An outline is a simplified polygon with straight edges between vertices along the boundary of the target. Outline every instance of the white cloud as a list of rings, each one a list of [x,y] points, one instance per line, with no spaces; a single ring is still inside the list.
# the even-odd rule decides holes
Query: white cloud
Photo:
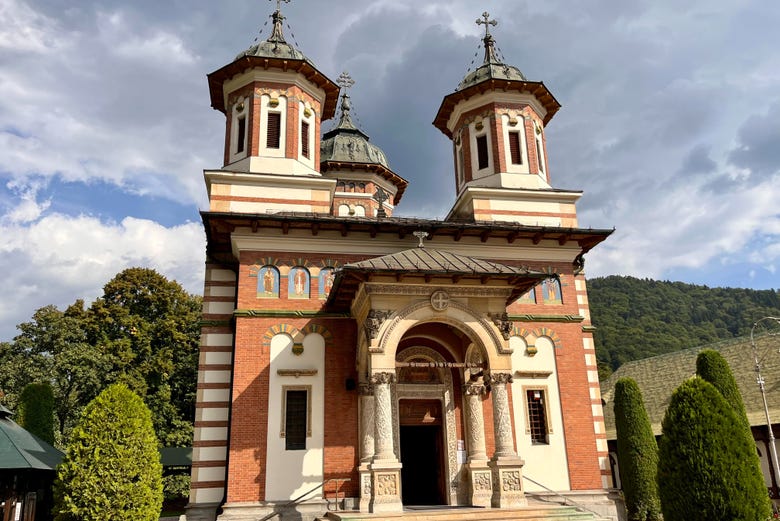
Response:
[[[62,42],[55,37],[57,27],[54,21],[36,12],[25,2],[18,0],[0,0],[0,49],[16,53],[22,52],[41,53],[54,51]]]
[[[118,223],[106,223],[86,215],[71,217],[59,214],[50,214],[32,223],[7,222],[0,225],[0,234],[4,239],[0,244],[0,270],[7,275],[4,290],[10,298],[0,299],[0,340],[13,338],[15,325],[29,319],[36,308],[49,304],[65,307],[80,297],[90,301],[102,294],[102,286],[123,269],[136,266],[150,267],[167,277],[179,281],[188,291],[198,294],[202,292],[204,265],[205,237],[200,223],[188,223],[167,228],[149,220],[126,218]]]

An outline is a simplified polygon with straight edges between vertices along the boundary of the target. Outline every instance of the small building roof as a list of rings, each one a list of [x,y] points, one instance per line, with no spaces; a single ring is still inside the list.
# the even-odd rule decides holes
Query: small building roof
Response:
[[[24,469],[53,470],[62,461],[63,453],[46,442],[21,427],[12,420],[10,411],[4,407],[0,406],[0,469]]]
[[[752,346],[749,338],[744,337],[626,363],[620,367],[606,380],[601,383],[601,388],[607,439],[616,440],[614,408],[614,386],[621,377],[632,377],[640,388],[647,413],[654,433],[659,436],[662,431],[661,425],[672,394],[679,385],[696,374],[696,358],[701,350],[712,349],[719,351],[729,364],[739,387],[750,424],[754,426],[766,425],[762,398],[757,384]],[[765,390],[771,418],[774,422],[780,422],[780,353],[780,337],[762,337],[756,339],[757,350],[764,358],[761,373],[765,380]]]

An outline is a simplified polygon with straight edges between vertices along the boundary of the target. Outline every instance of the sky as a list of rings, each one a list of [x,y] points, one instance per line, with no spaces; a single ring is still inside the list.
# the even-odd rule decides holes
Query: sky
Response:
[[[331,80],[347,70],[356,82],[350,93],[359,125],[386,153],[392,169],[411,183],[394,215],[443,219],[455,199],[451,142],[431,124],[442,100],[482,59],[481,30],[474,22],[485,10],[499,23],[492,31],[505,62],[518,67],[530,81],[543,81],[563,106],[545,128],[552,186],[585,192],[577,207],[580,227],[615,228],[614,234],[586,256],[587,277],[623,275],[720,287],[780,289],[780,31],[780,3],[757,0],[426,0],[293,0],[283,5],[287,35]],[[115,274],[131,266],[151,267],[195,293],[202,293],[205,238],[199,212],[208,206],[202,170],[222,167],[225,116],[210,108],[206,75],[228,63],[257,38],[267,39],[275,0],[99,0],[0,0],[0,271],[4,276],[0,304],[0,341],[10,341],[35,310],[51,303],[63,309],[80,297],[89,304]]]

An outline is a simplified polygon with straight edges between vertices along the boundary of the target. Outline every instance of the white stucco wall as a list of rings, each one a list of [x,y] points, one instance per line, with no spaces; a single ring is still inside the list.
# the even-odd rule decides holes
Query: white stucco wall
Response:
[[[526,341],[520,337],[510,337],[510,345],[514,350],[512,357],[512,368],[514,375],[512,390],[517,451],[520,457],[525,460],[523,474],[551,489],[559,491],[570,489],[565,443],[553,343],[548,337],[541,337],[533,340],[538,352],[530,357],[526,351]],[[548,404],[548,420],[550,431],[548,435],[549,444],[532,444],[530,434],[526,433],[526,421],[527,411],[524,387],[539,388],[543,387]],[[549,376],[532,378],[518,376],[517,371],[553,372]],[[543,489],[526,480],[523,485],[527,491],[538,491]]]
[[[324,412],[324,340],[319,334],[310,334],[305,337],[303,343],[304,352],[298,356],[293,353],[293,341],[287,334],[277,334],[271,341],[270,385],[269,389],[268,418],[267,468],[266,477],[266,499],[272,501],[293,499],[323,482]],[[285,450],[285,438],[280,435],[283,419],[283,390],[285,386],[310,386],[311,414],[311,435],[306,440],[306,450]],[[281,376],[276,373],[280,369],[317,370],[314,376]],[[310,497],[320,497],[316,493]]]

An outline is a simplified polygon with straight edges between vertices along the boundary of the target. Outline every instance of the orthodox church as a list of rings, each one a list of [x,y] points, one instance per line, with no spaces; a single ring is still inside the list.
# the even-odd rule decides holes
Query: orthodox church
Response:
[[[527,519],[561,519],[551,506],[574,501],[606,519],[616,516],[609,492],[612,485],[583,265],[585,253],[608,237],[612,231],[578,227],[575,204],[582,192],[554,187],[547,161],[545,127],[561,106],[546,86],[498,59],[488,13],[476,22],[485,26],[483,63],[464,77],[455,91],[445,96],[432,124],[452,141],[456,200],[444,220],[394,217],[409,183],[392,169],[385,154],[354,122],[345,73],[335,83],[284,37],[282,9],[276,7],[270,36],[207,76],[212,107],[225,114],[224,165],[204,172],[210,207],[201,213],[208,239],[190,499],[187,520],[257,520],[276,512],[282,519],[363,514],[401,516],[421,506],[497,514],[496,509],[529,511]],[[323,135],[320,125],[333,117],[337,124]]]

